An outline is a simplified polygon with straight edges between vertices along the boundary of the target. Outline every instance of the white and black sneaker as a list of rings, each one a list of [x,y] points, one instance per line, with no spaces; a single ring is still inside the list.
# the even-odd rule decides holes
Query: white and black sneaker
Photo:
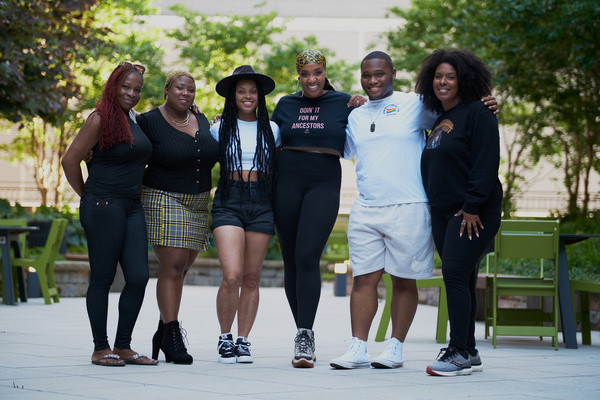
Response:
[[[315,359],[314,354],[315,345],[314,342],[314,332],[310,329],[300,328],[295,338],[295,346],[294,357],[292,360],[292,364],[294,368],[313,368]]]
[[[239,337],[235,344],[235,355],[237,363],[253,363],[253,358],[250,351],[250,343],[245,338]]]
[[[236,363],[236,347],[233,341],[233,338],[231,334],[224,334],[220,335],[218,343],[218,351],[219,355],[218,362],[221,363],[231,364]]]

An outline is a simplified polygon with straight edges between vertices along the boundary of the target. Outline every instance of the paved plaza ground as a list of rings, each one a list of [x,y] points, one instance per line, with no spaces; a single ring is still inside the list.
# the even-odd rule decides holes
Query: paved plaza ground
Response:
[[[548,339],[501,337],[496,350],[483,336],[483,323],[478,324],[476,331],[485,371],[468,376],[448,378],[428,376],[424,370],[434,359],[442,346],[435,342],[436,307],[420,305],[404,349],[405,366],[395,370],[333,370],[328,361],[346,352],[350,336],[349,297],[334,297],[331,284],[325,284],[315,325],[317,363],[314,369],[294,369],[291,365],[295,328],[282,288],[261,288],[261,300],[257,320],[249,339],[255,360],[254,364],[217,364],[217,337],[219,333],[215,308],[216,286],[185,286],[180,320],[187,331],[189,352],[195,357],[192,366],[167,364],[161,352],[159,366],[133,366],[111,368],[92,365],[90,361],[93,345],[83,298],[62,298],[58,304],[46,305],[39,298],[14,306],[0,305],[0,399],[189,399],[336,399],[539,399],[597,399],[600,388],[600,337],[597,331],[592,333],[592,346],[581,346],[577,349],[566,349],[562,343],[556,352]],[[132,349],[150,356],[150,342],[158,321],[155,293],[156,279],[151,279],[147,289],[145,302],[134,333]],[[109,336],[112,342],[116,325],[118,294],[110,294]],[[373,342],[382,303],[370,334],[369,353],[374,358],[384,349],[385,344]]]

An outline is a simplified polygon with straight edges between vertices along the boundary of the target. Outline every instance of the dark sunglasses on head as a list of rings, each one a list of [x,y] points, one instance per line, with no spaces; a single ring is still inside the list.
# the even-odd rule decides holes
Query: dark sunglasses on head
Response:
[[[146,69],[145,67],[139,64],[133,64],[129,62],[123,61],[119,63],[119,67],[128,68],[134,68],[138,71],[143,75]]]

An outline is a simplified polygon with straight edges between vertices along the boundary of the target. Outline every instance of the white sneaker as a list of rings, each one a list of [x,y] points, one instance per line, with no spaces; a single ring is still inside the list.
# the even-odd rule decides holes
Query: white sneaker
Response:
[[[392,338],[387,341],[387,346],[383,353],[378,357],[371,362],[371,366],[375,368],[397,368],[403,366],[403,355],[402,357],[403,343],[396,338]]]
[[[340,357],[334,359],[330,362],[330,366],[337,369],[345,369],[366,368],[370,366],[370,359],[367,350],[367,345],[366,341],[361,340],[355,337],[353,337],[348,351]]]

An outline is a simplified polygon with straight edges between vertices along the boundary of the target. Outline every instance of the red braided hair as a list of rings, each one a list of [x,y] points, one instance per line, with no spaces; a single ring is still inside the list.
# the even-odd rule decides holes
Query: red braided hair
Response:
[[[128,117],[117,101],[116,96],[117,90],[126,78],[132,73],[138,73],[141,77],[141,73],[134,68],[128,68],[117,66],[111,74],[106,84],[100,100],[96,105],[96,111],[102,118],[100,126],[99,141],[100,150],[103,151],[120,142],[129,142],[132,147],[134,140],[129,128]]]

